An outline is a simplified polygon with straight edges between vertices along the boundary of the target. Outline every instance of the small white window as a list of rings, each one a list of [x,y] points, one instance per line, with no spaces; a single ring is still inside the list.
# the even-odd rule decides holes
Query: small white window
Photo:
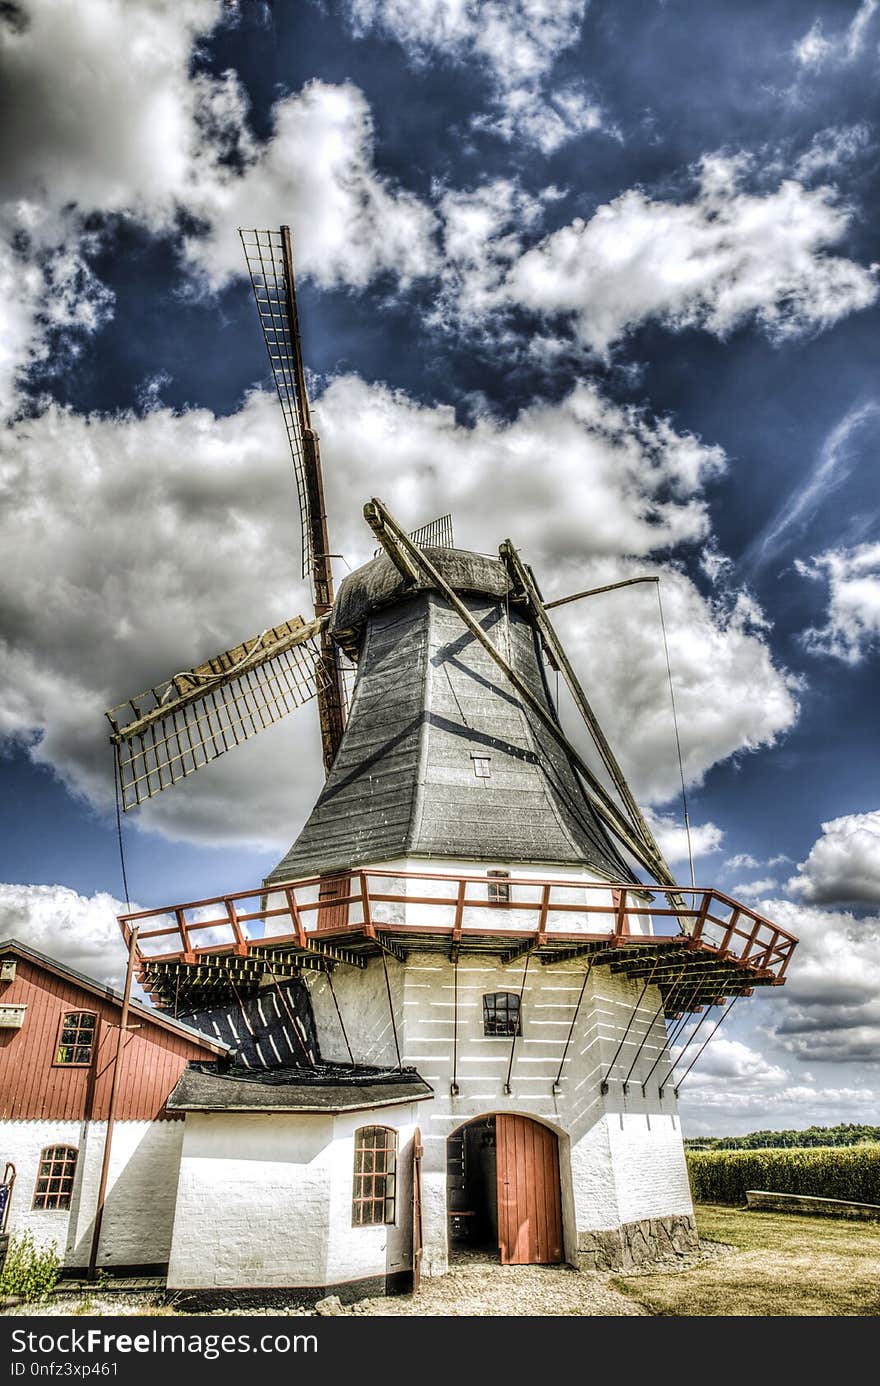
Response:
[[[491,769],[490,765],[491,759],[490,755],[486,754],[472,752],[471,757],[473,765],[475,777],[479,779],[487,779],[491,777]]]

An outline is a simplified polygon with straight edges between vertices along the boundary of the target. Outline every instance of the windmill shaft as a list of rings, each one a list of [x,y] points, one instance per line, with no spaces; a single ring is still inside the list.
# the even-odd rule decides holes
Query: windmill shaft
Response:
[[[543,604],[546,611],[587,597],[597,595],[616,590],[627,586],[650,582],[659,583],[659,578],[652,575],[645,575],[631,578],[574,593],[562,598]]]
[[[380,501],[375,499],[365,507],[365,517],[379,540],[402,572],[407,572],[404,564],[407,559],[429,577],[446,598],[471,634],[486,650],[495,663],[500,667],[525,703],[540,720],[563,749],[593,791],[587,795],[593,809],[637,861],[647,870],[656,875],[660,865],[643,840],[635,834],[631,827],[594,773],[554,720],[473,618],[464,604],[426,556],[413,545],[406,534]],[[399,562],[392,552],[396,548],[402,551],[404,562]]]

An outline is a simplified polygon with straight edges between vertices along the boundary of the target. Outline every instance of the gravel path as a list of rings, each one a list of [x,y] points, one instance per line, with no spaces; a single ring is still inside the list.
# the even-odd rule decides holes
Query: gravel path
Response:
[[[350,1316],[651,1316],[651,1310],[612,1287],[610,1276],[559,1266],[506,1266],[477,1254],[457,1256],[444,1276],[422,1279],[419,1293],[366,1299],[345,1306],[333,1295],[314,1308],[295,1302],[239,1310],[245,1316],[303,1315]],[[126,1315],[151,1312],[175,1313],[173,1294],[167,1304],[162,1293],[128,1294],[103,1290],[84,1295],[55,1294],[48,1303],[5,1307],[2,1314],[41,1314]],[[661,1268],[667,1272],[683,1271],[734,1251],[734,1247],[704,1242],[700,1251]],[[640,1274],[650,1274],[654,1267]]]
[[[649,1311],[614,1289],[605,1277],[558,1266],[506,1266],[486,1261],[470,1261],[455,1265],[442,1277],[423,1279],[417,1296],[407,1295],[364,1300],[343,1309],[345,1314],[386,1316],[645,1316]]]

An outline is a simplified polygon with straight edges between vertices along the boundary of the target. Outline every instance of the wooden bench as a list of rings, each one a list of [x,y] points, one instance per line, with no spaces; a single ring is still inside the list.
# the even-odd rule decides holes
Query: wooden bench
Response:
[[[764,1190],[746,1190],[748,1208],[761,1211],[786,1212],[865,1220],[880,1219],[880,1205],[870,1204],[805,1195],[789,1194]]]

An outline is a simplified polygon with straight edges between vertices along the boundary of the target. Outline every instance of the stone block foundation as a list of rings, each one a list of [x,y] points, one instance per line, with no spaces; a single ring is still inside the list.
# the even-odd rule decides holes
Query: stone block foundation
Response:
[[[580,1270],[595,1271],[624,1271],[655,1262],[667,1262],[699,1250],[699,1239],[694,1218],[688,1215],[678,1214],[666,1217],[642,1219],[624,1224],[617,1229],[578,1232],[578,1265]]]

